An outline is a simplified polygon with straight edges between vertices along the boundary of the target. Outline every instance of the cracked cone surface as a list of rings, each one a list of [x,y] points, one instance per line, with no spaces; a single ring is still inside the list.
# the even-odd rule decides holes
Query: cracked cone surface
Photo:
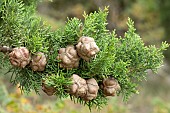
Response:
[[[87,91],[87,92],[84,98],[85,101],[89,101],[96,98],[97,96],[97,95],[99,88],[97,81],[93,78],[92,78],[90,79],[89,79],[86,81],[88,90]]]
[[[115,96],[117,91],[121,89],[119,84],[117,80],[113,78],[106,78],[108,79],[104,79],[103,82],[104,88],[103,86],[103,91],[106,96]]]
[[[11,63],[13,66],[23,68],[30,63],[31,57],[29,56],[31,56],[28,49],[25,47],[20,47],[18,48],[14,48],[12,52],[9,54],[9,58]]]
[[[46,57],[45,57],[44,53],[40,52],[37,53],[37,54],[32,57],[31,64],[30,64],[33,71],[44,71],[45,67],[47,63]]]
[[[79,61],[80,59],[75,48],[73,47],[75,46],[70,45],[65,48],[60,48],[59,53],[57,57],[58,60],[61,60],[60,65],[60,67],[69,69],[76,68],[79,66]]]
[[[96,44],[93,38],[89,37],[82,36],[78,41],[78,44],[76,46],[77,51],[79,56],[83,59],[87,61],[88,61],[93,57],[99,52],[99,48]]]
[[[70,87],[70,94],[71,94],[77,97],[84,97],[85,96],[87,91],[87,87],[86,80],[82,78],[75,74],[73,74],[71,78],[72,78],[73,83]]]

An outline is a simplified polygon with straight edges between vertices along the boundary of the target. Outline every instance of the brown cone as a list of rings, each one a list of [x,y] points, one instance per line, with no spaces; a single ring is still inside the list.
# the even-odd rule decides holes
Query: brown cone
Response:
[[[75,46],[70,46],[72,45],[68,46],[65,48],[61,48],[59,51],[59,53],[57,57],[58,60],[61,60],[60,64],[60,68],[61,67],[69,69],[76,68],[79,66],[79,61],[80,59],[78,55],[77,56],[77,52],[74,47]]]
[[[9,58],[12,65],[17,67],[24,68],[28,63],[29,65],[29,63],[31,59],[30,54],[27,48],[23,47],[18,47],[20,48],[14,48],[12,52],[9,54]]]
[[[42,89],[48,96],[52,96],[56,91],[56,89],[54,87],[46,85],[44,80],[42,84]]]
[[[83,59],[87,61],[91,60],[89,59],[95,56],[99,51],[99,48],[96,44],[93,38],[89,37],[82,36],[78,41],[78,44],[76,46],[77,51],[79,56]]]
[[[112,78],[106,78],[108,79],[104,79],[103,82],[103,86],[104,94],[107,96],[115,96],[117,91],[120,90],[120,86],[117,81],[116,79]]]
[[[88,79],[87,82],[86,80],[87,86],[88,89],[86,95],[82,98],[86,101],[89,101],[96,98],[97,96],[98,91],[99,87],[95,79],[94,78],[90,78],[92,79]]]
[[[30,64],[33,71],[44,71],[45,67],[47,63],[46,58],[44,54],[45,53],[39,52],[37,54],[32,57],[31,64]]]
[[[84,97],[87,91],[87,87],[86,80],[82,78],[75,74],[73,74],[71,78],[72,78],[73,84],[69,87],[70,91],[69,91],[71,95],[73,95],[77,97]]]

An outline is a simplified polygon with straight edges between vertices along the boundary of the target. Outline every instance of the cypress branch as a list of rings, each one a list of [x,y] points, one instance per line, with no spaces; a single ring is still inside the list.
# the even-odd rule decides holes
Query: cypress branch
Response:
[[[47,58],[47,63],[45,67],[45,70],[41,72],[33,71],[28,63],[25,68],[15,67],[11,69],[11,65],[6,66],[10,68],[9,72],[12,72],[11,80],[10,81],[14,84],[20,84],[21,91],[28,93],[33,89],[37,94],[44,83],[43,81],[44,79],[47,86],[54,87],[56,91],[55,95],[59,98],[65,98],[69,96],[75,102],[88,106],[90,108],[95,107],[100,109],[107,104],[107,99],[103,92],[102,88],[104,88],[103,84],[103,80],[107,78],[113,78],[117,80],[122,90],[116,92],[118,95],[121,94],[123,95],[123,100],[127,101],[133,93],[138,93],[138,81],[146,77],[147,73],[145,72],[150,69],[156,72],[158,68],[162,65],[164,56],[163,55],[163,51],[170,46],[167,42],[163,42],[161,47],[157,48],[154,46],[145,46],[139,35],[135,31],[134,22],[129,18],[127,22],[128,30],[125,34],[123,38],[118,38],[114,30],[113,32],[109,32],[106,27],[107,23],[108,8],[107,7],[103,10],[99,9],[100,10],[93,13],[88,14],[84,14],[84,22],[77,18],[69,19],[64,27],[56,30],[57,31],[52,31],[49,26],[46,26],[42,20],[35,15],[36,3],[38,1],[16,0],[3,0],[0,4],[2,4],[0,10],[2,21],[0,28],[0,44],[5,46],[0,46],[0,52],[7,53],[12,51],[12,47],[26,47],[29,51],[31,55],[35,55],[37,52],[41,52],[45,54]],[[88,44],[86,39],[86,42],[83,46],[87,48],[91,48],[94,43],[98,46],[100,51],[93,57],[89,58],[88,62],[80,58],[79,64],[79,68],[69,69],[62,68],[60,64],[63,63],[61,60],[56,58],[60,55],[58,51],[60,48],[64,48],[60,50],[65,50],[66,46],[70,45],[74,46],[76,51],[76,46],[80,37],[82,36],[91,37],[95,40],[93,41],[89,41],[93,39],[89,39]],[[97,82],[100,88],[96,98],[90,101],[86,101],[80,97],[76,97],[68,93],[67,86],[73,84],[70,78],[73,74],[77,74],[84,80],[94,78]],[[64,52],[66,61],[65,65],[70,63],[71,55],[67,55],[72,53],[74,51]],[[4,55],[0,54],[0,63],[4,62]],[[5,63],[10,64],[8,55],[5,59]],[[79,92],[81,95],[81,88],[78,84]],[[85,53],[90,52],[85,49]],[[90,90],[85,87],[84,90]],[[77,80],[76,83],[80,83]],[[80,50],[83,48],[79,48]]]

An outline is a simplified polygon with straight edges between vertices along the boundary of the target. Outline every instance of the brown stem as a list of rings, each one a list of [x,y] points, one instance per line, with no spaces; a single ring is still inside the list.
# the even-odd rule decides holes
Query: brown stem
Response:
[[[9,47],[5,46],[0,46],[0,52],[3,52],[5,55],[5,53],[9,53],[12,52],[13,49]]]

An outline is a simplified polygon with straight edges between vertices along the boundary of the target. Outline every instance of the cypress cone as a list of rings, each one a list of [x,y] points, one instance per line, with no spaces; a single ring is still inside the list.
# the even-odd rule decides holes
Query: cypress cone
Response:
[[[42,89],[48,96],[52,96],[56,91],[56,89],[54,87],[50,86],[49,87],[46,83],[45,85],[45,81],[43,81],[42,84]]]
[[[92,79],[89,79],[86,81],[87,85],[87,92],[85,96],[82,98],[86,101],[89,101],[96,98],[97,96],[98,91],[99,87],[97,82],[94,78],[90,78]]]
[[[31,59],[29,51],[26,47],[21,47],[17,48],[14,48],[12,52],[9,54],[9,58],[12,65],[17,67],[24,68],[28,63],[29,65],[29,63]]]
[[[32,57],[31,64],[30,64],[33,71],[44,71],[45,67],[47,63],[46,58],[44,54],[45,53],[39,52],[37,54]]]
[[[115,96],[116,95],[116,91],[120,90],[120,86],[117,80],[113,78],[107,78],[103,80],[103,91],[106,96]]]
[[[82,78],[75,74],[73,74],[71,78],[72,78],[73,84],[70,86],[69,87],[70,91],[69,92],[70,94],[75,96],[78,97],[84,97],[86,95],[87,87],[86,80]]]
[[[77,56],[77,52],[74,47],[75,46],[70,45],[65,48],[60,48],[59,53],[59,55],[57,57],[58,60],[61,60],[60,64],[60,68],[61,67],[69,69],[76,68],[79,66],[79,61],[80,59],[78,55]]]
[[[89,59],[95,56],[99,51],[99,48],[96,44],[93,38],[84,36],[83,36],[78,40],[78,44],[76,46],[77,51],[79,56],[83,59],[87,61],[91,60]]]

